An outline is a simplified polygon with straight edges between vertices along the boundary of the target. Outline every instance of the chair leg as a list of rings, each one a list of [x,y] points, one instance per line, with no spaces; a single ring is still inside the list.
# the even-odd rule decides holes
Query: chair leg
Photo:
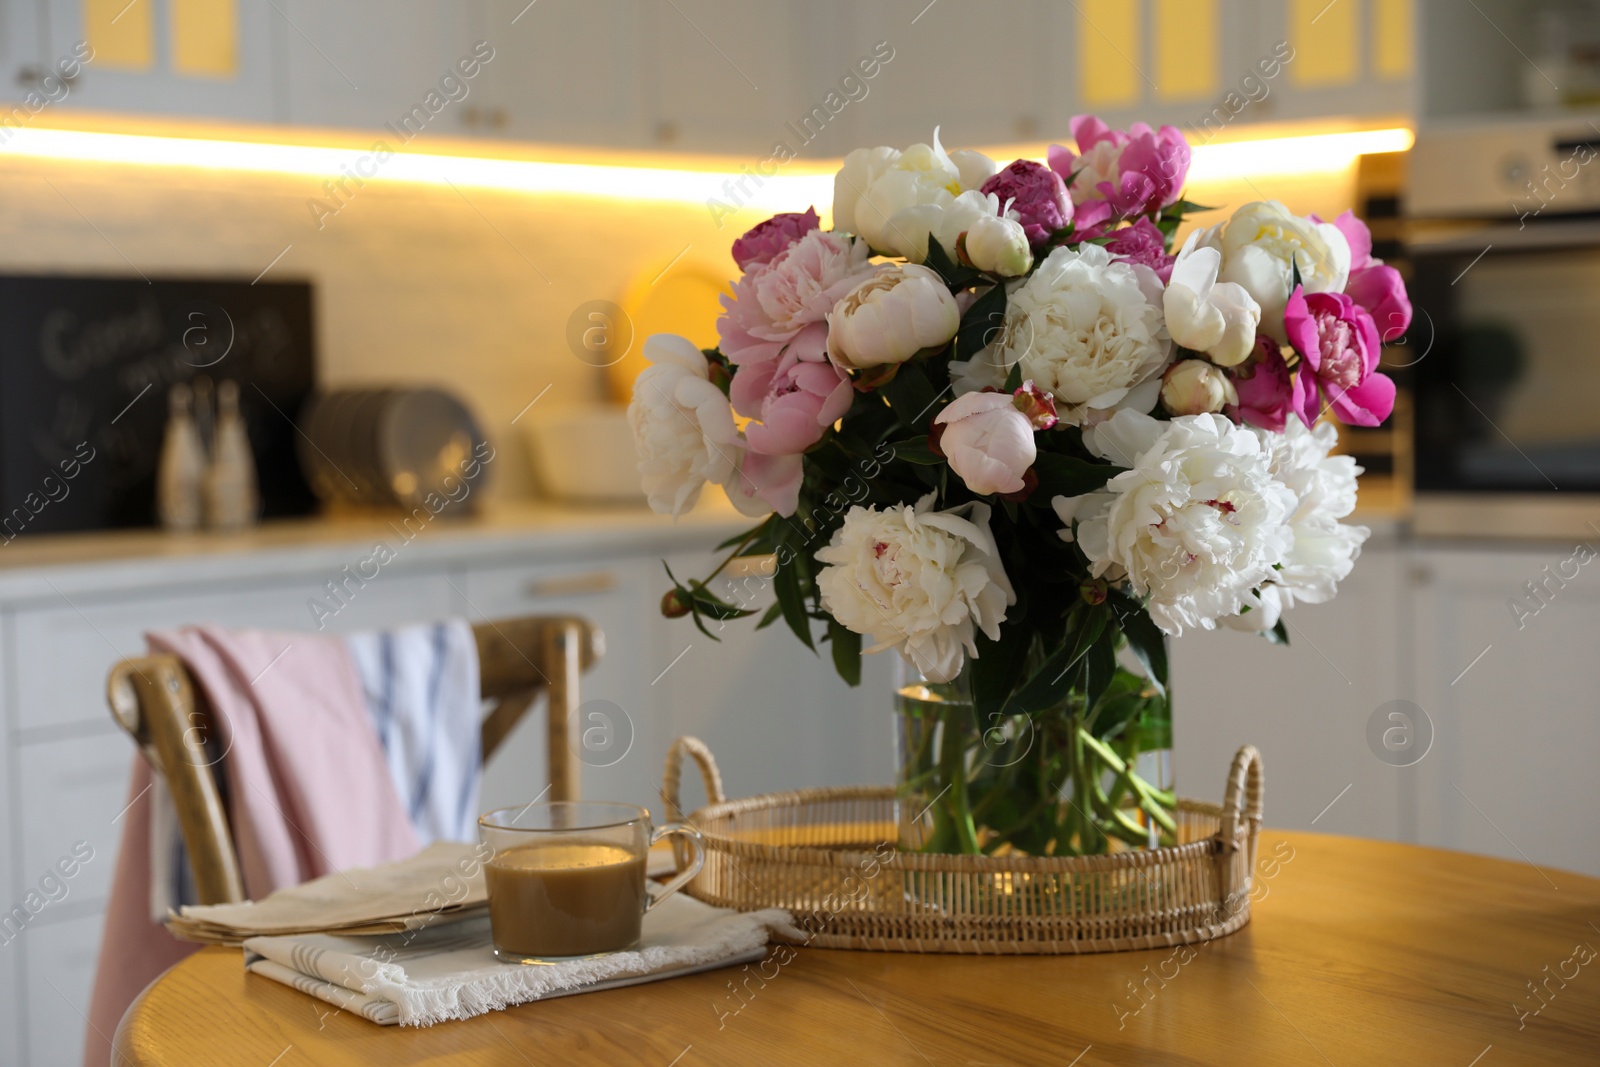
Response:
[[[582,640],[581,627],[573,620],[546,628],[544,635],[543,661],[547,666],[549,683],[548,774],[550,785],[549,796],[552,801],[574,800],[579,797],[581,789],[581,763],[578,758],[576,739],[570,736],[571,729],[582,727],[575,722],[579,704]]]

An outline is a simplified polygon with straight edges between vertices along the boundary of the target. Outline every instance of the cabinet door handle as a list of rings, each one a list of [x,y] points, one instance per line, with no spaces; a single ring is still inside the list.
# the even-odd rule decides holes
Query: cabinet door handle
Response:
[[[528,596],[537,598],[597,594],[610,591],[618,585],[616,574],[605,570],[585,573],[534,579],[527,583],[525,591]]]

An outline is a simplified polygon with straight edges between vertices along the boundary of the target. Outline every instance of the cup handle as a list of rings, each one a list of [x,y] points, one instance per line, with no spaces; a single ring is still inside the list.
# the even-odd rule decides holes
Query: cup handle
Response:
[[[693,857],[687,869],[680,872],[654,896],[648,900],[645,908],[647,912],[684,886],[698,874],[703,866],[705,858],[705,848],[702,836],[699,831],[685,824],[671,824],[654,830],[650,842],[652,846],[668,836],[679,833],[693,842]]]

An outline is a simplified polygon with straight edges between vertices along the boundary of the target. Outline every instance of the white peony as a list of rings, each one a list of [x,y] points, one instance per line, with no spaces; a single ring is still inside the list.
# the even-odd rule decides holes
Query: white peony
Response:
[[[1193,626],[1211,630],[1220,618],[1238,614],[1293,548],[1294,536],[1289,523],[1296,506],[1296,494],[1270,473],[1271,453],[1257,434],[1215,414],[1187,416],[1163,423],[1142,414],[1124,410],[1096,429],[1092,444],[1106,456],[1129,469],[1111,479],[1103,490],[1075,498],[1057,497],[1051,503],[1064,524],[1060,537],[1080,543],[1093,575],[1128,583],[1134,595],[1145,599],[1152,618],[1163,631],[1176,635]]]
[[[815,554],[826,565],[816,577],[823,607],[842,625],[875,641],[868,653],[898,646],[930,680],[949,681],[960,672],[965,654],[976,655],[975,631],[998,640],[999,626],[1016,597],[1003,568],[989,526],[990,508],[976,501],[948,511],[931,511],[932,493],[913,506],[905,505],[884,509],[852,507],[829,544]]]
[[[1269,471],[1295,495],[1297,503],[1289,522],[1294,538],[1292,549],[1257,595],[1262,604],[1229,624],[1241,629],[1264,630],[1275,626],[1282,612],[1298,603],[1324,604],[1335,596],[1338,583],[1350,574],[1361,547],[1370,535],[1370,528],[1339,522],[1356,508],[1357,478],[1362,470],[1350,456],[1329,456],[1330,451],[1337,442],[1337,430],[1326,422],[1311,430],[1292,418],[1281,435],[1255,429],[1269,455]]]
[[[688,339],[668,334],[651,335],[644,344],[643,354],[652,364],[637,376],[628,412],[643,487],[653,510],[675,517],[695,504],[707,480],[721,485],[732,480],[744,452],[728,399],[710,380],[708,361]]]
[[[1351,267],[1351,253],[1345,237],[1335,226],[1292,215],[1280,201],[1260,201],[1242,205],[1226,223],[1205,232],[1198,243],[1220,248],[1222,263],[1219,280],[1241,285],[1261,308],[1261,331],[1282,344],[1287,342],[1283,320],[1285,307],[1293,288],[1293,276],[1296,268],[1306,292],[1343,292]]]
[[[920,351],[948,343],[958,330],[961,312],[956,300],[935,270],[918,264],[886,265],[842,296],[827,315],[826,353],[836,366],[847,371],[905,362]]]
[[[1124,408],[1146,413],[1154,407],[1173,348],[1162,318],[1160,282],[1154,273],[1115,259],[1099,245],[1086,244],[1076,249],[1056,248],[1030,277],[1009,294],[1004,322],[993,341],[969,361],[951,363],[951,372],[958,394],[1002,385],[1012,366],[1020,361],[1023,375],[1056,397],[1059,420],[1070,425],[1093,424]]]
[[[1243,362],[1253,349],[1263,310],[1248,291],[1236,283],[1217,281],[1223,257],[1215,247],[1199,246],[1200,230],[1191,233],[1176,258],[1163,298],[1163,306],[1168,332],[1178,345],[1208,355],[1216,365],[1231,367]]]
[[[971,213],[976,205],[968,201],[957,207],[957,199],[965,192],[974,191],[993,171],[993,162],[979,152],[958,152],[959,162],[942,148],[936,128],[932,145],[916,144],[902,152],[891,148],[857,149],[848,154],[834,181],[833,228],[862,236],[876,251],[901,256],[919,264],[926,257],[929,234],[941,232],[944,212],[953,208]]]
[[[1032,263],[1032,253],[1026,232],[1021,224],[1013,218],[989,213],[972,222],[965,228],[962,246],[967,261],[979,270],[1009,278],[1018,277],[1026,273]],[[992,193],[990,199],[996,199]]]

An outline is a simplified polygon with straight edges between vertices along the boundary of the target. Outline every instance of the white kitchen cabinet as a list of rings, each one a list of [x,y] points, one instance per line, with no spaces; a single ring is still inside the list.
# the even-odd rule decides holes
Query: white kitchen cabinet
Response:
[[[1256,0],[1260,5],[1258,29],[1260,47],[1267,52],[1282,41],[1293,49],[1293,58],[1286,63],[1283,75],[1273,81],[1268,111],[1274,120],[1294,120],[1335,116],[1402,118],[1415,111],[1416,14],[1412,0],[1343,0],[1337,5],[1321,0]],[[1480,22],[1479,13],[1451,3],[1451,20]]]
[[[368,129],[396,149],[398,139],[467,135],[485,128],[484,77],[495,63],[510,59],[491,39],[483,0],[342,0],[337,4],[308,0],[273,0],[284,45],[288,120],[298,125]],[[465,78],[460,63],[475,75]]]
[[[481,103],[470,129],[522,141],[564,144],[590,144],[629,148],[648,147],[658,142],[653,89],[656,67],[668,58],[647,47],[656,15],[640,0],[488,0],[485,37],[495,49],[495,57],[484,71]]]
[[[940,0],[894,0],[888,3],[848,5],[839,27],[845,43],[841,60],[870,56],[881,42],[893,56],[868,85],[868,96],[849,107],[856,124],[856,143],[865,145],[931,143],[935,123],[941,126],[940,138],[946,148],[975,147],[1030,141],[1055,132],[1040,122],[1053,105],[1046,95],[1051,65],[1060,62],[1059,41],[1050,31],[1049,4],[1034,0]],[[1064,138],[1068,112],[1058,122]]]
[[[752,166],[770,156],[775,142],[792,140],[785,127],[809,109],[803,77],[816,73],[809,61],[818,54],[812,49],[827,29],[826,8],[792,4],[777,0],[676,0],[646,6],[647,44],[640,60],[654,70],[650,87],[656,147],[715,152],[750,157]]]
[[[284,121],[287,117],[282,91],[288,38],[293,33],[280,12],[282,0],[234,0],[205,9],[234,13],[233,47],[198,48],[203,66],[195,67],[176,46],[175,6],[168,0],[142,0],[120,12],[109,6],[106,31],[114,37],[96,40],[94,28],[86,23],[89,0],[39,0],[47,44],[44,61],[50,64],[71,53],[85,39],[96,53],[58,107],[126,113],[256,121]],[[229,34],[213,22],[197,29],[200,38],[225,42]]]
[[[581,794],[658,808],[660,759],[671,739],[659,709],[653,704],[640,653],[648,644],[649,563],[612,558],[556,566],[520,564],[470,569],[461,583],[462,612],[474,622],[533,614],[572,614],[598,625],[605,635],[606,653],[581,681],[579,713],[568,727],[580,765]],[[546,704],[542,699],[486,766],[480,806],[486,809],[528,802],[547,785]]]
[[[89,1009],[104,920],[103,913],[95,912],[58,918],[47,910],[12,947],[20,950],[28,977],[21,1005],[26,1014],[26,1056],[14,1062],[25,1063],[30,1067],[81,1067]],[[106,1055],[108,1063],[112,1054],[107,1046]]]
[[[1526,875],[1535,883],[1560,885],[1559,867],[1600,875],[1600,826],[1595,819],[1595,757],[1600,751],[1600,657],[1595,656],[1594,637],[1600,629],[1600,561],[1579,562],[1573,544],[1551,543],[1518,547],[1466,548],[1424,543],[1414,549],[1416,701],[1435,722],[1434,750],[1418,766],[1418,838],[1426,843],[1520,860],[1547,870]]]
[[[135,749],[125,733],[118,731],[29,745],[17,770],[21,796],[19,807],[20,846],[15,895],[20,898],[81,844],[92,850],[92,858],[78,857],[82,865],[70,883],[68,897],[74,908],[103,906],[108,898],[124,821],[148,810],[148,797],[138,800],[128,812],[128,779]],[[54,904],[36,922],[56,914]]]
[[[820,656],[803,646],[781,619],[765,629],[756,631],[757,616],[706,625],[719,640],[704,636],[688,618],[666,619],[652,606],[652,636],[646,674],[674,734],[691,734],[705,741],[716,755],[729,797],[826,785],[888,784],[894,779],[893,653],[864,657],[861,686],[850,688],[834,672],[826,644],[819,644]],[[762,612],[773,602],[769,582],[758,576],[719,581],[715,587],[724,598]],[[708,552],[682,552],[667,559],[681,581],[708,574],[721,557]],[[702,797],[697,771],[684,774],[684,808],[693,809]],[[655,601],[670,587],[658,564]]]
[[[1256,635],[1226,630],[1191,632],[1170,640],[1176,773],[1180,795],[1220,802],[1228,767],[1240,744],[1249,743],[1261,750],[1265,772],[1265,815],[1268,825],[1396,840],[1404,839],[1407,777],[1417,769],[1384,763],[1368,745],[1368,722],[1380,707],[1402,697],[1401,551],[1392,533],[1381,532],[1370,539],[1332,603],[1298,606],[1285,615],[1290,631],[1289,647],[1276,646]]]

